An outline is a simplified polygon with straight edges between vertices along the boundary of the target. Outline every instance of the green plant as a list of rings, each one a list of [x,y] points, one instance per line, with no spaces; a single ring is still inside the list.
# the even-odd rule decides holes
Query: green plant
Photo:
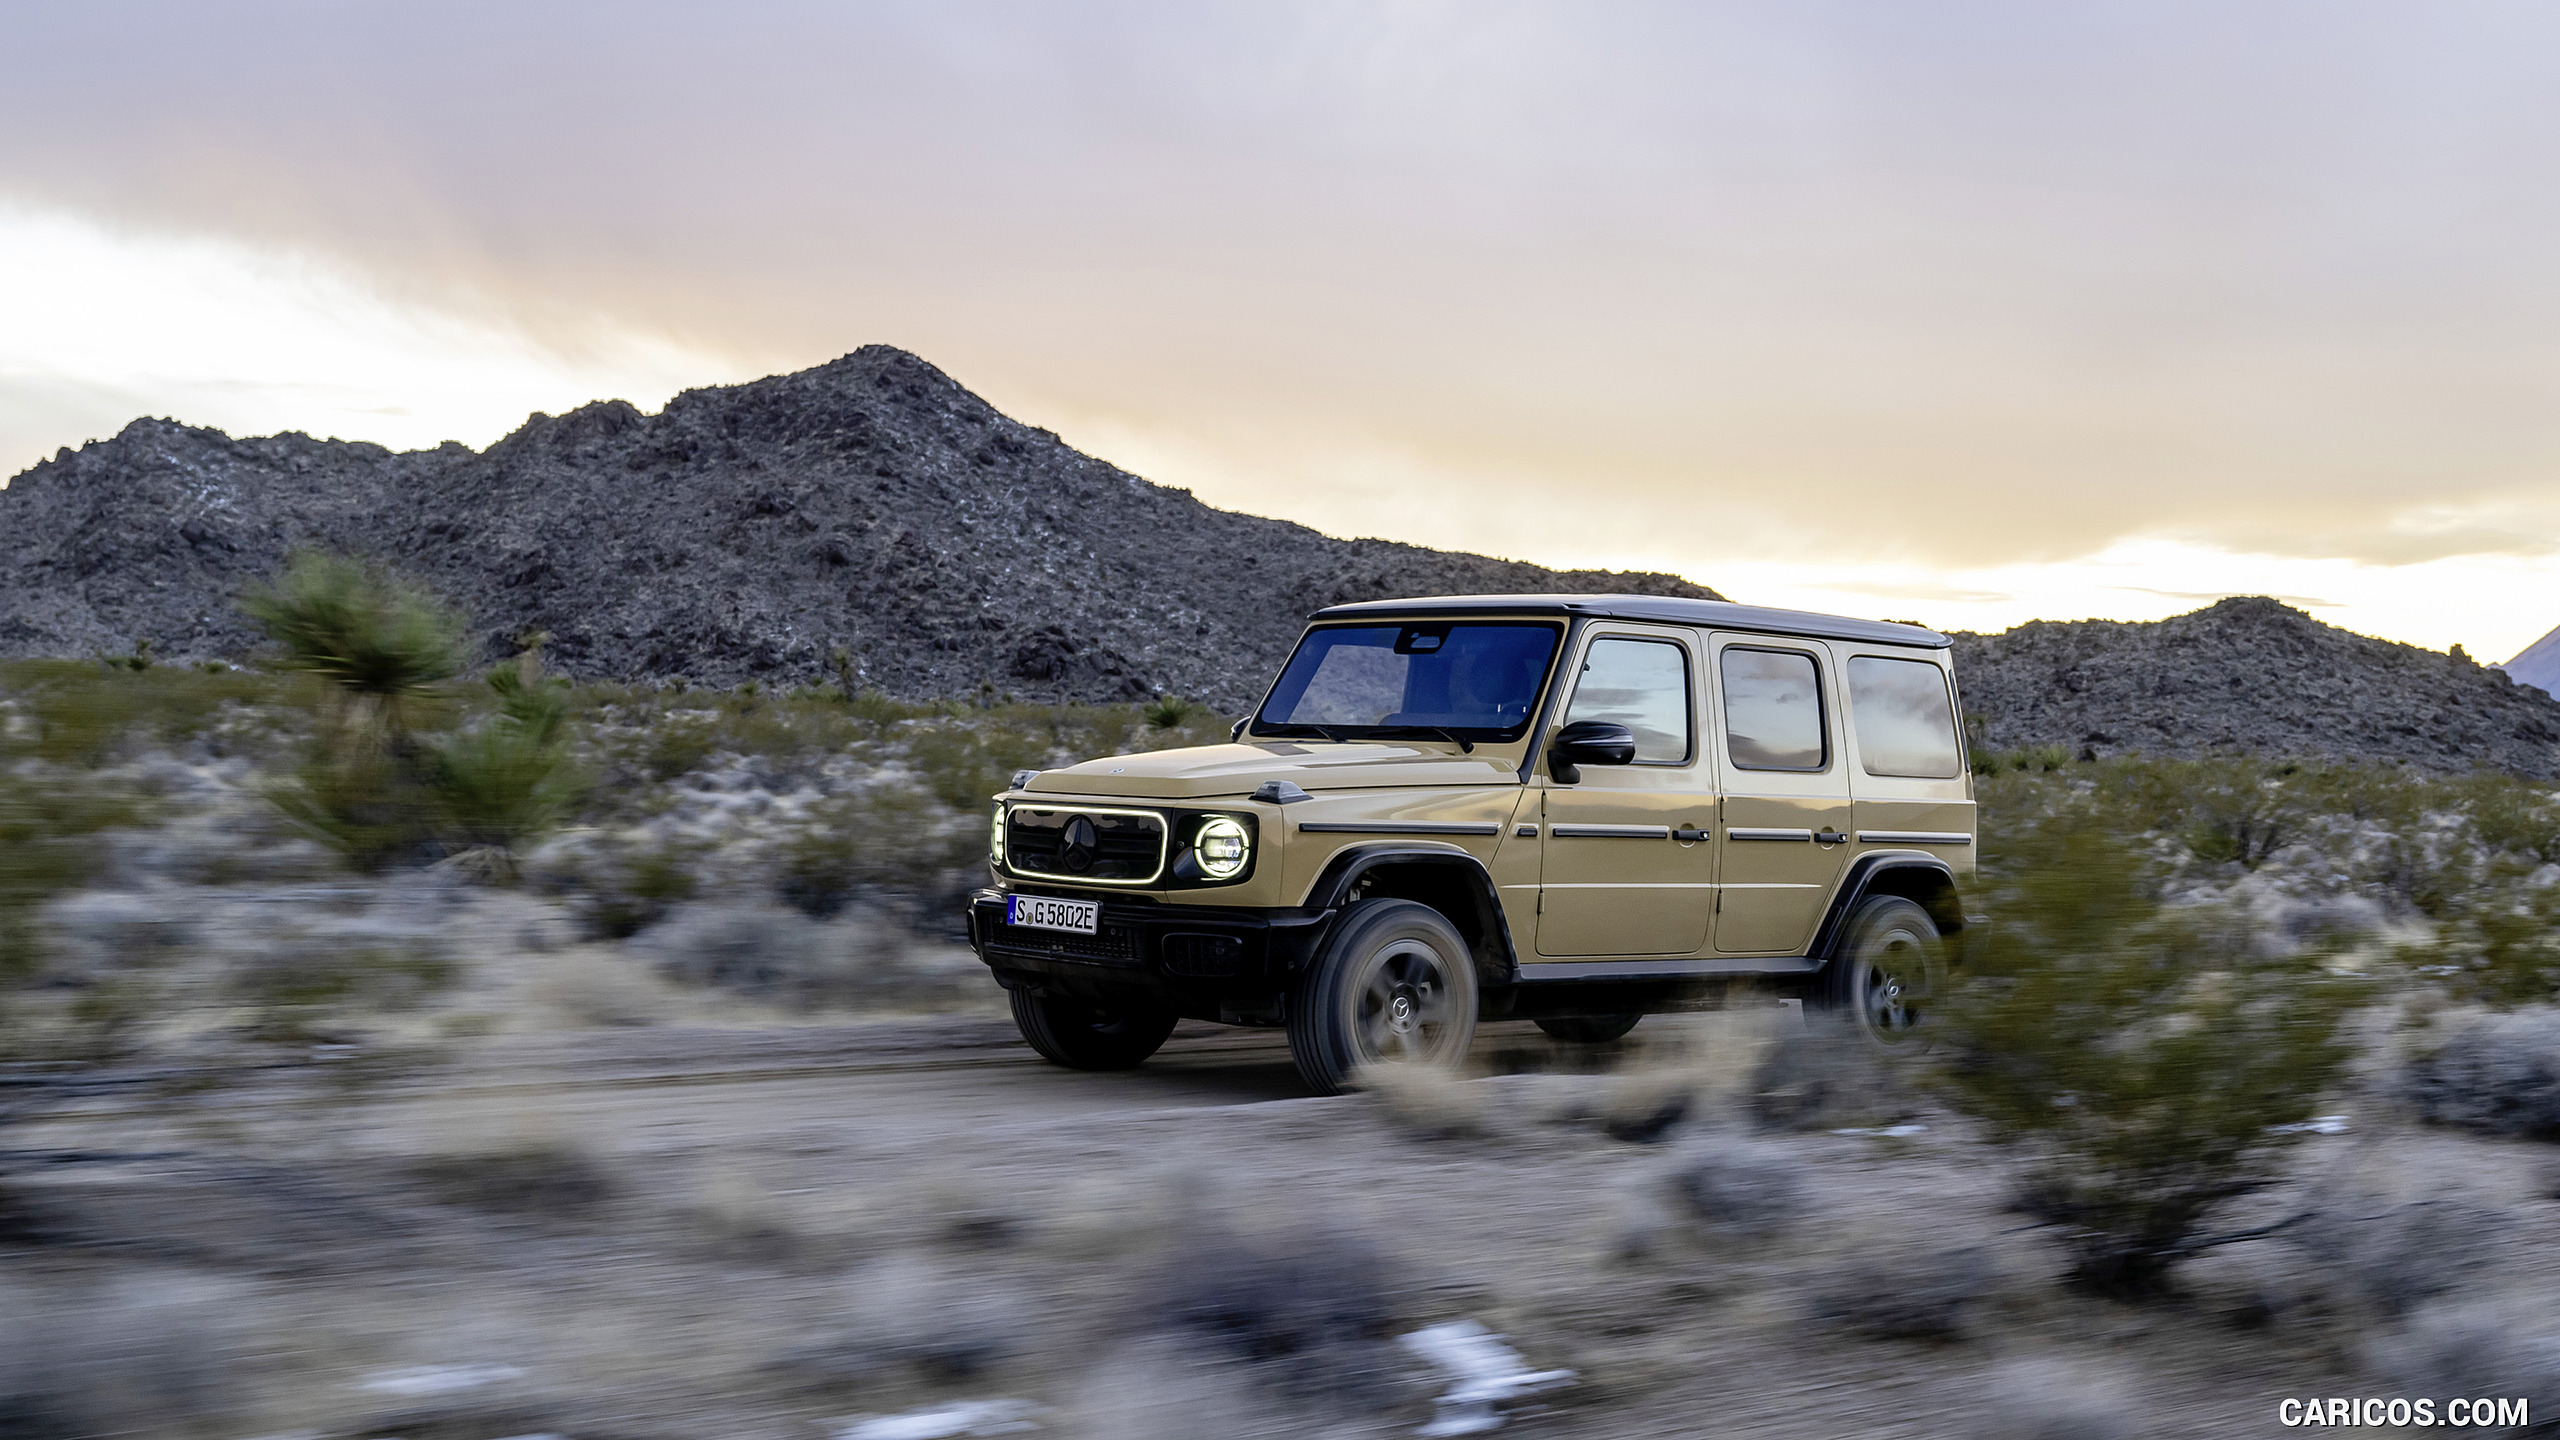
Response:
[[[286,669],[319,676],[347,695],[370,706],[393,734],[401,728],[403,706],[461,671],[469,656],[463,621],[418,588],[382,570],[345,557],[307,551],[295,557],[282,577],[247,590],[239,603],[281,650]]]
[[[1950,1099],[1981,1122],[1989,1138],[2027,1157],[2026,1205],[2060,1230],[2076,1281],[2106,1291],[2141,1294],[2158,1288],[2178,1259],[2226,1239],[2198,1233],[2215,1206],[2268,1184],[2287,1135],[2272,1128],[2305,1120],[2349,1057],[2341,1022],[2366,991],[2359,981],[2331,972],[2317,946],[2286,954],[2254,937],[2237,914],[2163,909],[2154,878],[2121,839],[2086,813],[2067,812],[2025,825],[1983,898],[1997,922],[1965,945],[1965,982],[1934,1016],[1942,1024],[1938,1077]]]
[[[1161,730],[1175,729],[1183,725],[1201,708],[1194,702],[1177,696],[1161,696],[1143,706],[1142,717],[1149,726]]]
[[[362,873],[378,872],[401,858],[419,855],[434,842],[432,795],[413,764],[378,747],[322,740],[312,746],[290,780],[270,785],[267,797],[294,827],[338,852],[351,868]]]
[[[494,671],[488,681],[499,702],[499,715],[441,745],[433,755],[433,785],[444,832],[450,842],[505,853],[549,827],[575,804],[584,787],[567,755],[564,731],[568,709],[568,685],[528,674],[534,667],[529,659],[522,669]]]
[[[2397,956],[2421,976],[2436,979],[2458,998],[2503,1009],[2560,1000],[2560,886],[2533,886],[2512,871],[2495,872],[2448,902],[2433,938],[2401,947]]]

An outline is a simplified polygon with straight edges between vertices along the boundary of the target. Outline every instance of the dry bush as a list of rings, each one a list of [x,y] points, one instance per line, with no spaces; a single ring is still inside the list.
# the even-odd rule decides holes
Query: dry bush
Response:
[[[2058,1227],[2076,1283],[2128,1295],[2159,1290],[2174,1264],[2206,1243],[2204,1224],[2216,1207],[2274,1182],[2283,1150],[2300,1135],[2280,1128],[2309,1118],[2354,1051],[2344,1021],[2370,987],[2329,968],[2323,948],[2270,946],[2246,916],[2226,908],[2166,908],[2156,871],[2093,816],[2067,813],[2019,828],[2000,871],[1987,868],[1983,902],[2001,921],[1967,944],[1963,983],[1937,1011],[1936,1075],[1948,1098],[1982,1124],[1987,1138],[2025,1157],[2024,1205]]]
[[[573,1026],[603,1028],[643,1026],[667,1020],[677,1010],[680,998],[643,965],[627,958],[588,951],[574,951],[541,958],[529,990],[538,1002]]]
[[[2456,1198],[2429,1199],[2394,1205],[2373,1197],[2348,1196],[2286,1232],[2321,1268],[2320,1279],[2371,1313],[2392,1316],[2461,1289],[2515,1243],[2513,1221],[2503,1213]]]
[[[1961,1338],[1998,1287],[1998,1274],[1980,1248],[1897,1238],[1892,1243],[1857,1247],[1849,1257],[1812,1277],[1806,1303],[1807,1318],[1817,1325],[1868,1339],[1946,1341]]]
[[[2403,1326],[2372,1341],[2365,1352],[2368,1368],[2413,1398],[2423,1396],[2437,1400],[2439,1423],[2444,1421],[2444,1402],[2454,1398],[2521,1397],[2541,1423],[2528,1428],[2465,1433],[2546,1433],[2560,1407],[2560,1313],[2547,1295],[2517,1295],[2434,1306],[2415,1315]]]
[[[1771,1006],[1655,1019],[1630,1043],[1626,1064],[1606,1084],[1594,1117],[1608,1137],[1628,1143],[1655,1144],[1671,1137],[1685,1124],[1714,1117],[1730,1109],[1746,1090],[1768,1047],[1790,1022],[1783,1011]]]
[[[1224,1357],[1203,1356],[1170,1336],[1150,1336],[1122,1345],[1106,1355],[1083,1375],[1068,1403],[1067,1433],[1077,1440],[1198,1440],[1202,1437],[1297,1437],[1321,1432],[1348,1440],[1359,1431],[1331,1429],[1299,1407],[1281,1405],[1257,1389],[1248,1368]]]
[[[2560,1008],[2546,1006],[2471,1019],[2417,1057],[2403,1071],[2402,1091],[2424,1119],[2432,1123],[2500,1135],[2560,1141]]]
[[[581,1140],[570,1137],[553,1117],[518,1104],[499,1107],[458,1107],[432,1117],[428,1123],[433,1151],[406,1164],[407,1176],[442,1203],[510,1213],[566,1219],[587,1219],[620,1190],[615,1175]]]
[[[0,1280],[0,1435],[15,1440],[84,1440],[107,1436],[218,1436],[236,1433],[236,1363],[226,1339],[236,1306],[202,1284],[161,1276],[147,1276],[96,1286]]]
[[[961,1275],[916,1256],[896,1256],[865,1267],[844,1278],[835,1316],[812,1342],[772,1362],[772,1368],[800,1387],[819,1391],[860,1390],[901,1383],[945,1384],[975,1378],[1025,1351],[1034,1335],[1022,1296]]]
[[[1617,1249],[1621,1258],[1634,1259],[1656,1253],[1671,1243],[1705,1244],[1709,1249],[1727,1249],[1739,1242],[1763,1242],[1789,1229],[1802,1213],[1804,1189],[1792,1158],[1771,1143],[1723,1131],[1689,1142],[1685,1149],[1641,1177],[1622,1203]]]
[[[1810,1017],[1801,1031],[1776,1036],[1752,1073],[1748,1105],[1754,1123],[1763,1130],[1800,1132],[1887,1125],[1907,1118],[1918,1109],[1918,1095],[1907,1065],[1897,1064],[1844,1020],[1828,1015]]]
[[[1372,1415],[1394,1399],[1403,1368],[1389,1345],[1399,1308],[1400,1270],[1364,1238],[1337,1228],[1246,1235],[1204,1225],[1174,1239],[1164,1265],[1142,1284],[1130,1307],[1132,1338],[1164,1336],[1189,1353],[1232,1364],[1284,1408]]]
[[[680,908],[631,945],[635,953],[653,962],[661,975],[677,983],[726,990],[752,999],[797,1009],[929,1005],[984,997],[983,973],[974,964],[941,966],[903,930],[865,917],[823,924],[779,905],[706,902]]]

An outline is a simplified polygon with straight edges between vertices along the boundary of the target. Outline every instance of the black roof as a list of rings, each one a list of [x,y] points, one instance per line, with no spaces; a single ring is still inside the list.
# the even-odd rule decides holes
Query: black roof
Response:
[[[1310,619],[1324,621],[1428,615],[1456,615],[1486,613],[1553,615],[1656,622],[1717,629],[1929,648],[1948,648],[1950,637],[1920,626],[1735,604],[1730,602],[1620,594],[1597,595],[1509,595],[1429,597],[1354,603],[1320,609]]]

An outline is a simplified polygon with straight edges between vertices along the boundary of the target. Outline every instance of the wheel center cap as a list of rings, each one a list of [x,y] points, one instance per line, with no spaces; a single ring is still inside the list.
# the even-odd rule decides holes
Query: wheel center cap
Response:
[[[1399,1032],[1408,1030],[1414,1022],[1415,1005],[1411,996],[1400,993],[1393,997],[1389,1009],[1390,1025]]]

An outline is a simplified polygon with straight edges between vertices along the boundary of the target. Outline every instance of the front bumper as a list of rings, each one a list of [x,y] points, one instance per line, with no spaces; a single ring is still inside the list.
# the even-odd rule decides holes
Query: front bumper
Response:
[[[1006,985],[1051,984],[1083,993],[1144,992],[1162,996],[1182,1010],[1214,1018],[1220,1009],[1248,1008],[1281,995],[1316,952],[1336,912],[1161,904],[1120,896],[1027,890],[1023,893],[1057,893],[1100,902],[1098,933],[1088,937],[1006,924],[1005,889],[977,891],[967,907],[971,947]]]

